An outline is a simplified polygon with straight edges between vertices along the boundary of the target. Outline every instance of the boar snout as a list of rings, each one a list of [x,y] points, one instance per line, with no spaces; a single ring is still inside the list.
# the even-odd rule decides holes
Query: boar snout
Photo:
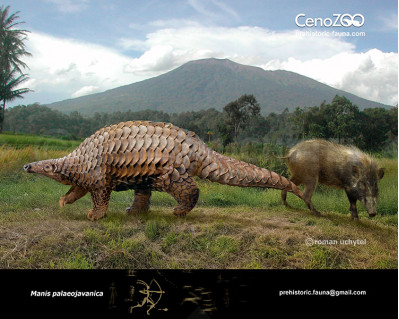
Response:
[[[361,200],[363,203],[369,215],[369,217],[375,217],[377,214],[377,198],[375,197],[367,197],[364,199],[362,198]]]

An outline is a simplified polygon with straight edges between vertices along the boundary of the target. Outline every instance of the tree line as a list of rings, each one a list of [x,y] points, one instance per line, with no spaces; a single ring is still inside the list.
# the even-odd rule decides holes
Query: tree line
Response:
[[[108,113],[95,113],[91,116],[84,116],[76,111],[68,114],[37,104],[25,106],[21,105],[5,110],[4,130],[8,132],[56,136],[68,139],[81,139],[90,135],[98,129],[104,126],[131,120],[144,120],[168,122],[196,133],[205,141],[225,147],[231,143],[245,144],[251,142],[279,144],[286,146],[291,146],[301,140],[312,138],[320,138],[332,140],[342,143],[355,145],[366,151],[380,151],[386,147],[397,143],[398,129],[398,121],[397,106],[390,109],[376,108],[361,110],[349,100],[342,96],[335,96],[331,103],[324,102],[317,106],[298,108],[291,112],[287,108],[278,114],[273,112],[265,116],[260,115],[260,106],[253,95],[244,95],[235,101],[228,103],[221,112],[213,108],[204,110],[169,114],[162,111],[148,110],[136,112],[132,111]]]

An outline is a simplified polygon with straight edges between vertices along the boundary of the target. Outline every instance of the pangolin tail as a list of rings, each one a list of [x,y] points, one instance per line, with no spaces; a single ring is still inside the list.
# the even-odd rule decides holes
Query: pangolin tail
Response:
[[[197,173],[199,177],[208,179],[214,182],[233,186],[250,187],[271,188],[291,192],[300,198],[309,206],[300,189],[290,180],[272,171],[241,161],[222,155],[212,150],[208,154],[209,156],[202,164],[199,168]]]

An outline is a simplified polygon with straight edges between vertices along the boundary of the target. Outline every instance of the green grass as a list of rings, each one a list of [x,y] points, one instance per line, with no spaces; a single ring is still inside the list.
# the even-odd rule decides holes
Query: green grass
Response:
[[[30,146],[39,147],[47,149],[56,150],[65,150],[73,148],[78,146],[82,142],[80,141],[66,140],[49,137],[45,137],[34,135],[20,134],[16,134],[8,133],[6,134],[0,134],[0,146],[4,145],[8,147],[23,148]]]
[[[96,222],[90,222],[85,215],[92,204],[89,195],[62,209],[58,205],[58,199],[70,188],[52,180],[24,173],[22,168],[24,164],[41,159],[62,157],[71,151],[31,146],[27,148],[15,148],[2,146],[0,152],[0,268],[72,268],[76,269],[117,268],[239,268],[259,269],[268,268],[290,269],[294,268],[311,269],[336,268],[397,268],[398,257],[397,200],[397,159],[380,159],[380,166],[386,167],[386,173],[380,184],[380,195],[377,217],[371,220],[359,202],[360,223],[352,222],[349,217],[349,203],[343,191],[319,186],[313,198],[314,206],[323,213],[322,218],[311,215],[301,200],[289,193],[288,200],[293,208],[287,208],[280,204],[280,191],[232,187],[199,180],[200,196],[197,206],[184,218],[176,218],[171,212],[176,203],[169,194],[153,192],[150,212],[131,215],[125,215],[125,209],[133,199],[133,191],[112,193],[110,206],[106,217]],[[309,238],[320,240],[366,239],[367,244],[355,246],[345,245],[319,245],[307,246],[304,241]]]

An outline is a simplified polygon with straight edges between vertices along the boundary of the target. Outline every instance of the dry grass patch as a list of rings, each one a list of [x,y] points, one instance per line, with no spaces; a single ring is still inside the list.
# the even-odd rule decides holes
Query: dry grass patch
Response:
[[[82,212],[64,214],[60,211],[42,210],[31,213],[22,213],[17,220],[3,216],[3,222],[0,231],[0,264],[2,268],[224,268],[391,268],[397,268],[397,228],[374,220],[363,219],[360,223],[351,222],[346,216],[335,213],[327,213],[321,218],[314,217],[305,211],[294,212],[283,210],[268,210],[260,208],[242,207],[194,209],[186,218],[175,218],[167,208],[155,207],[147,214],[128,216],[119,211],[110,209],[106,218],[94,223],[86,220]],[[307,238],[318,240],[329,240],[366,239],[367,245],[314,245],[310,247],[305,244]]]

